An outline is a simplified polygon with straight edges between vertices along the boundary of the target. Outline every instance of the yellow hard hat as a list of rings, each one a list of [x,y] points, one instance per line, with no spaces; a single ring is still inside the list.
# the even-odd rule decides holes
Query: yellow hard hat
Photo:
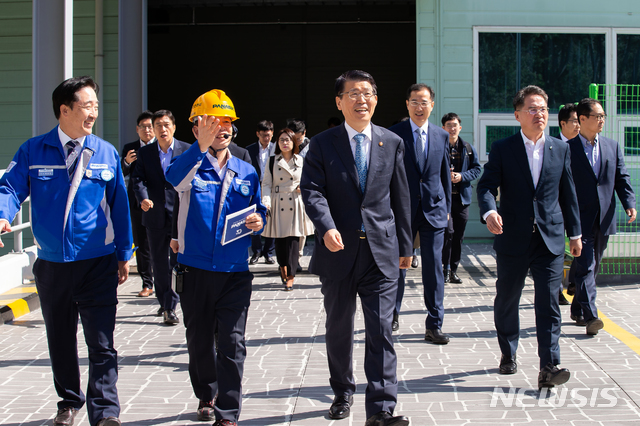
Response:
[[[220,117],[229,117],[233,121],[237,120],[235,108],[230,98],[226,95],[224,91],[218,89],[214,89],[203,94],[196,99],[192,107],[189,119],[191,122],[196,117],[204,115]]]

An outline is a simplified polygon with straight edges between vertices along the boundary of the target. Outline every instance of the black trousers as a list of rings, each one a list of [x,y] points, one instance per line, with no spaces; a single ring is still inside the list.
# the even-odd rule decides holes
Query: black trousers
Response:
[[[175,310],[179,300],[179,297],[171,287],[171,270],[175,266],[177,255],[170,249],[171,233],[171,220],[167,220],[168,226],[159,229],[147,228],[147,234],[151,252],[151,258],[153,266],[157,299],[161,307],[167,310]]]
[[[514,356],[518,346],[520,330],[519,324],[519,302],[527,273],[530,269],[534,282],[534,304],[537,342],[541,370],[549,363],[556,365],[560,363],[559,339],[561,330],[561,315],[558,296],[561,287],[564,253],[556,255],[549,251],[539,232],[534,232],[527,253],[522,256],[513,256],[503,253],[496,253],[497,267],[496,295],[494,303],[494,320],[497,332],[499,345],[503,355]]]
[[[299,256],[299,243],[300,237],[287,237],[283,238],[275,238],[275,248],[278,265],[287,267],[287,275],[295,277],[295,274],[298,266]]]
[[[253,253],[258,253],[266,257],[268,256],[270,257],[274,255],[275,243],[275,238],[265,238],[260,235],[251,235],[251,246]],[[263,245],[262,240],[265,240]]]
[[[189,357],[189,375],[195,395],[199,400],[212,401],[217,394],[214,410],[216,419],[225,419],[237,422],[241,407],[242,396],[241,385],[246,354],[245,335],[248,308],[250,304],[253,275],[248,271],[230,273],[208,271],[188,266],[184,278],[183,292],[179,294],[183,313]],[[217,331],[217,343],[214,337]]]
[[[142,224],[142,211],[139,206],[131,205],[131,213],[130,213],[132,228],[133,240],[137,249],[135,254],[136,258],[137,270],[142,279],[142,288],[153,288],[153,276],[150,249],[146,229]]]
[[[467,223],[469,206],[462,205],[460,194],[452,194],[452,208],[447,228],[445,228],[444,242],[442,254],[443,269],[449,269],[454,272],[457,271],[461,258],[462,244]]]
[[[332,280],[321,276],[320,280],[326,314],[326,341],[331,387],[336,396],[345,396],[353,394],[356,388],[353,372],[354,319],[356,308],[357,295],[360,299],[364,316],[365,330],[365,350],[364,369],[368,384],[366,388],[365,403],[366,417],[368,418],[381,411],[393,413],[397,400],[397,379],[396,375],[397,357],[393,345],[391,325],[396,298],[397,280],[385,277],[376,264],[366,239],[361,239],[353,270],[342,280]]]
[[[598,223],[596,223],[590,233],[582,236],[582,251],[581,256],[577,257],[573,260],[572,267],[575,271],[574,277],[576,286],[576,292],[571,305],[571,314],[575,316],[583,316],[585,321],[588,321],[598,317],[598,311],[595,303],[597,294],[596,279],[600,269],[600,265],[604,251],[606,249],[609,237],[603,234]]]
[[[58,409],[69,407],[79,409],[85,404],[85,396],[81,389],[81,383],[77,344],[77,334],[78,318],[82,321],[84,336],[88,351],[89,372],[86,401],[90,425],[95,426],[100,419],[111,416],[119,417],[120,408],[116,386],[118,376],[117,365],[117,353],[114,347],[113,336],[116,318],[118,278],[118,265],[115,253],[104,257],[66,263],[58,263],[37,259],[33,268],[36,285],[40,298],[41,307],[46,329],[51,364],[56,392],[61,399],[58,403]]]

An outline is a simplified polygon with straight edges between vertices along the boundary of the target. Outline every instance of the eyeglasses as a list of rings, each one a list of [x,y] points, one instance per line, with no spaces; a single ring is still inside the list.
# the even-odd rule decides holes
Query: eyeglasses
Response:
[[[349,99],[353,100],[357,100],[361,97],[363,97],[365,101],[368,101],[372,97],[376,95],[376,94],[372,92],[368,92],[364,93],[351,90],[353,91],[339,93],[339,96],[348,95]]]
[[[568,123],[577,123],[580,121],[577,119],[570,119],[565,121]]]
[[[150,125],[139,125],[138,128],[146,130],[151,130],[154,128]]]
[[[409,101],[409,105],[413,107],[416,107],[421,106],[422,108],[426,108],[430,106],[433,102],[434,101],[424,102],[419,102],[415,101],[411,100],[413,101]]]
[[[535,115],[539,113],[543,114],[544,115],[549,113],[549,108],[547,107],[543,107],[539,108],[531,108],[520,110],[521,111],[525,111],[529,113],[531,115]]]
[[[595,117],[597,121],[605,121],[607,117],[607,115],[605,114],[600,114],[596,115],[592,114],[589,114],[590,117]]]

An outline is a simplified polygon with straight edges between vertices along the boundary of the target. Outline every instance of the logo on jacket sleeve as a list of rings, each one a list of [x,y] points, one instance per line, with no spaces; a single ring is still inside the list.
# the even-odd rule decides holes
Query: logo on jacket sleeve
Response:
[[[102,170],[101,174],[100,174],[102,179],[105,181],[110,181],[114,176],[114,174],[109,170]]]

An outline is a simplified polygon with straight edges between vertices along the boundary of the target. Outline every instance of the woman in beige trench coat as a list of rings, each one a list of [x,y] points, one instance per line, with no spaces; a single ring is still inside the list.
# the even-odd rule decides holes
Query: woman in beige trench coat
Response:
[[[262,236],[269,238],[275,238],[276,257],[280,268],[281,277],[287,291],[292,290],[299,257],[299,237],[313,234],[314,230],[312,223],[305,213],[299,187],[303,163],[303,158],[297,154],[298,147],[294,144],[294,133],[289,129],[281,129],[276,136],[275,155],[265,169],[262,184],[262,200],[268,211],[267,221]]]

